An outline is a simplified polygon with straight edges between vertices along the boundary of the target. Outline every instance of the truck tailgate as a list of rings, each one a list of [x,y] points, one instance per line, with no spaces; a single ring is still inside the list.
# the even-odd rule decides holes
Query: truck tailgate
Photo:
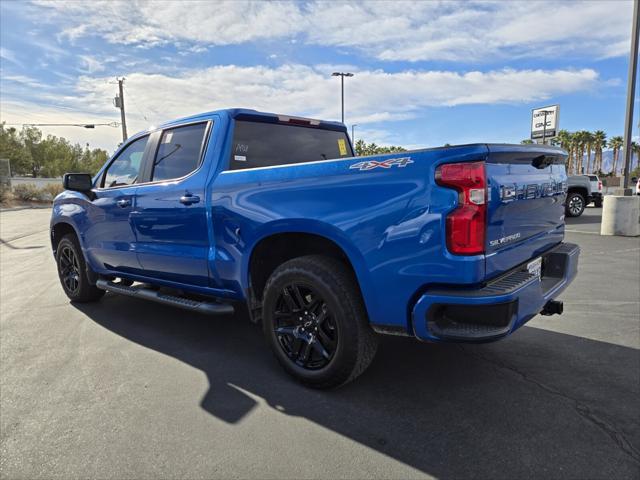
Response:
[[[489,152],[486,164],[486,171],[488,186],[488,214],[486,236],[486,278],[492,278],[528,260],[532,259],[562,241],[564,236],[564,204],[567,186],[567,177],[565,169],[565,153],[560,149],[538,146],[489,145]]]

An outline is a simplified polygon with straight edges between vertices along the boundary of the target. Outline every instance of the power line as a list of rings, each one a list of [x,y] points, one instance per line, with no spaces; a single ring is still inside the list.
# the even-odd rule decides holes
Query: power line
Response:
[[[126,85],[123,84],[124,91],[127,93],[129,98],[136,108],[139,114],[143,117],[145,121],[149,122],[148,118],[143,111],[143,110],[140,106],[134,99],[131,95]],[[145,110],[149,110],[148,108]]]

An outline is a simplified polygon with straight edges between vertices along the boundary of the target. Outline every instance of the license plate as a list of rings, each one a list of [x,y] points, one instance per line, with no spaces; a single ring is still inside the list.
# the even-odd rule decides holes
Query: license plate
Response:
[[[542,258],[540,257],[532,261],[527,264],[526,268],[528,272],[529,273],[538,277],[542,276],[541,275],[542,263]]]

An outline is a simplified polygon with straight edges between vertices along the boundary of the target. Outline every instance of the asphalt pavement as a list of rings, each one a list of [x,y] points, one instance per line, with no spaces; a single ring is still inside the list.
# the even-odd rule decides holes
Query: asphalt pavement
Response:
[[[508,339],[485,345],[432,345],[401,337],[382,337],[379,352],[370,369],[354,383],[332,392],[313,391],[294,383],[280,369],[263,342],[260,330],[239,316],[211,318],[108,293],[98,304],[70,305],[58,283],[48,237],[48,209],[0,212],[0,474],[2,478],[411,478],[640,478],[640,238],[599,237],[599,209],[589,208],[580,219],[568,219],[566,240],[582,246],[578,278],[562,296],[566,308],[563,316],[537,317]]]

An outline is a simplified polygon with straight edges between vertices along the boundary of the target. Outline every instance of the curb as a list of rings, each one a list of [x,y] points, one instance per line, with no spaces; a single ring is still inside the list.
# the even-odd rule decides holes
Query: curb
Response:
[[[52,208],[52,205],[25,205],[27,206],[8,207],[4,207],[0,208],[0,212],[7,212],[24,210],[29,209],[48,209]]]

